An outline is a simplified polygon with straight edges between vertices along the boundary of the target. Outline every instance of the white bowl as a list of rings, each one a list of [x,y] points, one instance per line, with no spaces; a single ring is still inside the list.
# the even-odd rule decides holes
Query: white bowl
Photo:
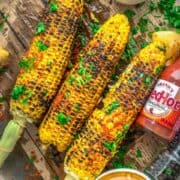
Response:
[[[125,172],[135,174],[140,176],[146,180],[151,180],[149,177],[139,171],[135,170],[136,169],[123,168],[121,169],[116,169],[110,170],[102,174],[98,177],[97,178],[96,180],[99,180],[104,177],[111,174],[121,172]]]
[[[119,2],[123,4],[129,5],[133,5],[141,3],[145,1],[146,0],[117,0],[117,2]]]

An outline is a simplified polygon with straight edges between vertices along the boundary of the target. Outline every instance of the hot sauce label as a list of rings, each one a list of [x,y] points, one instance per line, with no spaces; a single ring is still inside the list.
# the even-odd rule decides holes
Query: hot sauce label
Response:
[[[171,83],[167,81],[160,79],[157,83],[148,100],[143,110],[143,114],[151,119],[156,121],[162,125],[170,129],[174,129],[173,128],[176,123],[176,121],[180,115],[180,88],[174,84]]]

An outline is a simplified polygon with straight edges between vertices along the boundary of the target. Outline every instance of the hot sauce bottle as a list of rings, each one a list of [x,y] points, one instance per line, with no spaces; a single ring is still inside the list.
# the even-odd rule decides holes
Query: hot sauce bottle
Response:
[[[156,85],[139,116],[137,119],[137,124],[138,124],[144,127],[163,138],[169,141],[171,141],[180,127],[180,58],[179,58],[172,64],[165,69],[162,74]]]

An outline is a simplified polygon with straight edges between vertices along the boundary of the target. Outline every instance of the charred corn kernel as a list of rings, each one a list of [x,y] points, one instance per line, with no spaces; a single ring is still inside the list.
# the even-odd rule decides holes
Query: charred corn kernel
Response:
[[[14,88],[12,92],[12,96],[10,104],[11,105],[11,109],[16,115],[16,111],[21,111],[29,118],[33,120],[37,120],[41,119],[49,106],[53,98],[57,92],[63,74],[68,64],[69,59],[71,52],[71,47],[74,37],[76,30],[76,23],[82,12],[83,6],[83,0],[71,0],[73,1],[66,0],[62,1],[60,0],[56,0],[56,2],[51,3],[49,9],[50,12],[45,13],[43,21],[39,23],[35,33],[36,36],[33,39],[29,49],[27,53],[19,63],[21,69],[19,74]]]
[[[79,56],[79,61],[74,67],[65,81],[62,86],[57,96],[52,104],[50,109],[42,123],[39,130],[39,135],[42,142],[46,143],[50,143],[55,145],[59,151],[64,151],[72,141],[75,135],[81,128],[86,119],[92,111],[98,100],[107,83],[111,76],[112,72],[120,57],[124,49],[128,39],[129,29],[130,31],[129,24],[127,19],[124,15],[118,14],[112,17],[103,25],[90,42],[81,52]]]
[[[65,171],[70,175],[76,179],[95,179],[96,176],[100,174],[108,162],[113,156],[117,150],[117,146],[121,143],[126,133],[136,117],[138,112],[140,111],[155,82],[158,77],[159,73],[157,73],[156,69],[165,64],[167,59],[166,52],[170,46],[163,41],[159,41],[157,40],[152,43],[142,50],[132,59],[131,63],[123,73],[120,77],[118,81],[110,90],[105,97],[102,102],[103,106],[101,109],[96,108],[92,114],[89,118],[85,127],[79,135],[79,138],[76,140],[74,142],[68,151],[65,158]],[[178,51],[178,45],[175,51]]]

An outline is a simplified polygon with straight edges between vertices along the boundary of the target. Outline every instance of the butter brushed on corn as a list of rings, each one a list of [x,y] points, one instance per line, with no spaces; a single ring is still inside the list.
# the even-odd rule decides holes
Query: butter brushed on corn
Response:
[[[129,25],[128,20],[124,15],[118,14],[109,19],[99,30],[93,38],[89,43],[80,53],[79,57],[79,61],[72,70],[69,75],[65,81],[62,85],[59,92],[51,106],[50,109],[42,123],[39,130],[39,134],[40,138],[43,143],[52,144],[56,146],[59,152],[65,151],[66,149],[72,141],[77,132],[80,130],[86,119],[92,111],[99,99],[104,89],[112,74],[115,67],[119,60],[128,40],[128,36],[130,29]]]
[[[176,33],[170,33],[167,38],[165,35],[164,38],[154,38],[153,42],[145,48],[140,51],[132,60],[120,77],[116,84],[111,88],[102,102],[103,106],[95,109],[87,121],[86,125],[80,134],[78,139],[73,142],[72,146],[67,152],[64,163],[65,169],[69,177],[71,176],[75,179],[89,180],[94,179],[99,175],[116,152],[117,148],[123,140],[128,130],[143,106],[147,97],[148,97],[154,84],[158,78],[159,74],[169,57],[174,58],[174,54],[169,54],[172,43],[175,49],[172,52],[180,56],[180,35],[175,38]],[[171,41],[166,40],[171,37]]]

